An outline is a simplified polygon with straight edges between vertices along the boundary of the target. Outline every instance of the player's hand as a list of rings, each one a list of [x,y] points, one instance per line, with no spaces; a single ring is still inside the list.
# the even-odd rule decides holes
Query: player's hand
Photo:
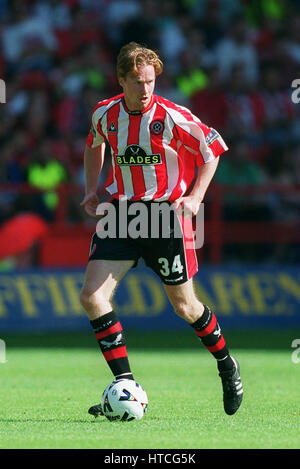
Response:
[[[80,206],[84,206],[85,210],[90,216],[94,217],[98,217],[96,213],[97,208],[99,204],[99,199],[96,193],[92,192],[86,194],[84,198],[80,204]]]
[[[177,210],[178,210],[182,211],[182,215],[185,217],[191,217],[195,216],[198,212],[201,204],[201,200],[192,196],[183,196],[174,201],[172,205]]]

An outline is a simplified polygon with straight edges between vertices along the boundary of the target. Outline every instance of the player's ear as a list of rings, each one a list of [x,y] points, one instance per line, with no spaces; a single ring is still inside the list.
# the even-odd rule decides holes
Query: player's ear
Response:
[[[121,87],[124,89],[124,78],[119,76],[118,77],[118,81]]]

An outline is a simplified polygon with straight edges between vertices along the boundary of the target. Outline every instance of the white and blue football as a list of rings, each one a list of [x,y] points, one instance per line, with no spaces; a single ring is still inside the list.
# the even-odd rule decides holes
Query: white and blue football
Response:
[[[120,421],[125,421],[138,420],[142,419],[147,409],[148,403],[148,398],[146,393],[140,384],[133,380],[125,379],[117,379],[107,386],[102,395],[101,405],[103,413],[108,420],[113,421],[119,420]]]

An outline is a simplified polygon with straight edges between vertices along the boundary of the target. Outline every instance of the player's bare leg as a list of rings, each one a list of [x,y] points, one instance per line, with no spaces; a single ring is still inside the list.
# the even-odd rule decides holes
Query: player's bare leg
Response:
[[[120,281],[126,273],[133,265],[134,261],[91,260],[88,264],[86,271],[83,287],[80,296],[80,300],[82,305],[86,311],[103,355],[113,374],[116,379],[123,377],[129,379],[133,379],[128,359],[127,352],[123,330],[117,316],[112,307],[111,300],[115,289]],[[103,414],[101,404],[92,406],[88,412],[96,417]]]
[[[204,306],[198,299],[195,293],[192,278],[186,282],[182,284],[178,285],[164,285],[165,290],[170,301],[176,313],[177,314],[191,324],[201,317],[204,311]]]
[[[223,399],[225,412],[229,415],[234,414],[238,409],[242,401],[243,393],[243,389],[240,377],[238,361],[230,355],[219,325],[215,316],[208,307],[199,301],[194,291],[193,284],[193,279],[190,280],[180,285],[174,286],[164,285],[165,290],[172,305],[176,313],[184,319],[194,328],[197,335],[205,346],[217,360],[219,375],[221,377],[223,389]]]
[[[111,300],[115,289],[123,277],[132,266],[134,262],[130,260],[126,261],[103,260],[90,260],[87,266],[83,286],[80,295],[80,301],[88,316],[91,321],[96,319],[112,311],[112,307]]]

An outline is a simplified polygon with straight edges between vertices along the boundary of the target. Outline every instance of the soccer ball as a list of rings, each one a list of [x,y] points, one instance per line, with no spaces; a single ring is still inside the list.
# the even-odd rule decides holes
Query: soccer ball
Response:
[[[103,413],[107,419],[111,421],[118,420],[125,421],[138,420],[142,419],[147,408],[148,402],[147,395],[142,386],[133,380],[125,379],[118,379],[109,384],[103,392],[101,401]]]

